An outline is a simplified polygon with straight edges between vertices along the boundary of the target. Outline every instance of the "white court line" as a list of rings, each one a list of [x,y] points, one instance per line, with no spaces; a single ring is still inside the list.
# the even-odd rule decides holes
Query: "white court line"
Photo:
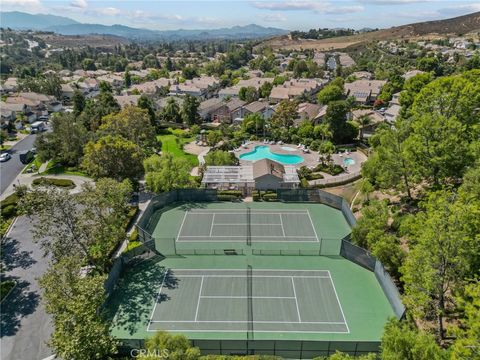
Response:
[[[329,270],[327,270],[329,275],[330,281],[332,285],[335,295],[337,302],[340,308],[343,319],[348,332],[349,334],[350,332],[349,328],[344,314],[342,306],[339,300],[338,294],[337,294],[335,286]]]
[[[322,272],[327,274],[327,276],[331,276],[328,274],[330,274],[329,270],[303,270],[291,269],[293,270],[287,269],[289,270],[281,269],[258,269],[252,271],[257,272],[289,272],[287,273],[296,272],[300,272],[317,273]],[[229,269],[225,268],[211,269],[203,269],[181,268],[176,268],[175,271],[196,271],[194,272],[203,271],[213,271],[218,272],[231,271],[233,272],[238,271],[245,272],[245,270],[243,269]],[[205,276],[209,276],[211,275],[207,275]]]
[[[195,322],[197,322],[197,320],[199,308],[201,297],[202,290],[203,288],[204,276],[202,276],[201,281],[199,293],[198,298],[196,310],[195,317]]]
[[[165,320],[160,320],[151,322],[155,323],[239,323],[237,324],[249,323],[249,321],[245,321],[241,320],[240,321],[234,320],[231,321],[227,320],[211,320],[213,321],[205,320],[201,320],[195,321],[189,320],[185,321],[179,320],[171,320],[173,321]],[[317,324],[334,325],[346,325],[342,322],[301,322],[279,321],[253,321],[254,324],[293,324],[297,325],[302,324],[313,325]]]
[[[310,215],[310,213],[311,212],[307,211],[308,216],[310,220],[311,225],[315,235],[315,237],[317,241],[318,243],[319,241],[319,239],[315,229],[314,224]]]
[[[305,331],[285,330],[281,331],[271,330],[255,330],[255,333],[284,333],[307,334],[346,334],[349,332],[335,331]],[[219,333],[217,332],[232,333],[245,333],[246,330],[239,330],[217,329],[210,330],[200,329],[168,329],[168,332],[183,332],[181,333],[189,332],[193,332],[197,333],[202,332],[212,332]],[[156,332],[160,330],[148,330],[147,328],[147,332]],[[297,324],[299,323],[294,323]]]
[[[285,235],[285,231],[283,223],[282,214],[279,214],[280,221],[283,235],[284,239],[286,237]]]
[[[239,223],[216,223],[215,226],[230,226],[235,225],[244,226],[248,225],[255,226],[281,226],[281,224],[277,223],[265,223],[257,224]]]
[[[294,277],[292,275],[291,279],[294,295],[296,306],[298,318],[300,323],[302,322],[299,309],[298,301],[296,293],[294,281]]]
[[[210,230],[209,237],[212,237],[212,232],[214,224],[215,218],[215,212],[212,217]]]
[[[287,279],[293,277],[293,278],[306,279],[327,279],[330,277],[326,276],[317,276],[311,275],[312,276],[304,275],[306,276],[297,275],[292,276],[284,275],[252,275],[253,278],[283,278]],[[202,277],[207,276],[205,277],[220,278],[238,278],[243,279],[247,276],[237,275],[175,275],[175,277],[186,277],[191,278],[198,277]]]
[[[237,237],[245,238],[245,235],[213,235],[208,237],[214,238],[218,237],[223,238],[239,238]],[[260,235],[256,236],[251,237],[253,238],[281,238],[284,236],[272,235]],[[207,238],[207,236],[197,235],[190,235],[186,236],[182,236],[182,238]],[[304,238],[309,239],[307,238],[317,239],[316,237],[312,236],[288,236],[288,238]],[[215,226],[222,225],[220,224],[216,224]],[[185,240],[180,240],[183,241]]]
[[[201,296],[201,298],[214,299],[245,299],[248,297],[246,296]],[[279,296],[252,296],[249,298],[256,299],[295,299],[295,297]]]
[[[186,210],[182,221],[181,226],[178,233],[176,240],[177,241],[179,241],[180,235],[183,229],[184,223],[187,216],[188,210],[187,211]]]
[[[152,318],[155,312],[156,308],[158,304],[158,300],[160,299],[161,294],[165,280],[168,274],[169,269],[166,269],[166,270],[163,277],[162,282],[155,300],[155,304],[152,311],[147,328],[147,332],[150,326],[150,323],[152,323]]]
[[[234,215],[242,214],[246,214],[246,209],[239,210],[227,209],[215,209],[201,210],[195,209],[197,210],[185,210],[192,214],[210,214],[214,213],[223,214],[236,214]],[[251,209],[252,213],[259,214],[276,214],[281,213],[285,214],[292,213],[296,214],[301,213],[307,213],[309,210],[297,210],[293,209],[289,210],[281,210],[277,211],[273,210],[265,210],[265,211],[258,209]]]

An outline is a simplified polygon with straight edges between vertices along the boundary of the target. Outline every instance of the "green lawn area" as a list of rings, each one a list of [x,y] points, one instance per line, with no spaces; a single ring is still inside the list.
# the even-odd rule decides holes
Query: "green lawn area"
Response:
[[[86,177],[90,177],[87,174],[81,171],[76,168],[70,168],[56,163],[52,160],[50,160],[45,171],[40,174],[43,175],[57,175],[59,174],[74,175]]]
[[[38,170],[42,164],[42,163],[38,157],[39,156],[35,156],[34,160],[31,163],[26,166],[22,172],[23,173],[28,173],[28,169],[32,168],[32,166],[35,166],[35,171],[39,171]]]
[[[181,157],[187,160],[193,167],[198,166],[198,160],[197,156],[187,153],[182,150],[182,145],[190,142],[194,140],[194,137],[188,137],[184,138],[171,134],[166,134],[164,135],[158,135],[157,137],[162,143],[162,152],[166,153],[170,153],[177,157]]]

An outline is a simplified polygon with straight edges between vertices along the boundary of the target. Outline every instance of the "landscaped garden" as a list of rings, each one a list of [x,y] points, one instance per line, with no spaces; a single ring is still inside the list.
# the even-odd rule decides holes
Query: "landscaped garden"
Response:
[[[184,145],[194,140],[196,138],[191,133],[184,130],[178,129],[173,130],[171,129],[166,129],[163,134],[157,136],[157,138],[162,144],[162,153],[170,153],[176,157],[185,158],[193,167],[198,165],[198,159],[195,155],[186,153],[183,149]]]

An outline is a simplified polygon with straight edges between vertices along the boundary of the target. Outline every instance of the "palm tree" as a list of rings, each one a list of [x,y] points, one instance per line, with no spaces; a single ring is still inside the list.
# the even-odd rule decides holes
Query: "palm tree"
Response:
[[[363,136],[364,134],[363,132],[365,127],[369,125],[372,121],[369,115],[363,115],[357,120],[360,126],[360,132],[359,134],[360,140],[363,140]]]

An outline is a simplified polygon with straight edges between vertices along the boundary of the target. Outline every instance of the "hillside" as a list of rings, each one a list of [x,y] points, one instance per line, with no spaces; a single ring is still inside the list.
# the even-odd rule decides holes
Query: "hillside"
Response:
[[[287,35],[272,38],[257,45],[257,48],[265,46],[271,47],[275,49],[313,49],[325,51],[345,48],[349,46],[365,42],[384,40],[392,40],[404,38],[411,38],[450,34],[454,35],[463,34],[480,30],[480,12],[470,14],[448,19],[416,23],[365,33],[349,36],[340,37],[318,40],[305,39],[293,40]]]

